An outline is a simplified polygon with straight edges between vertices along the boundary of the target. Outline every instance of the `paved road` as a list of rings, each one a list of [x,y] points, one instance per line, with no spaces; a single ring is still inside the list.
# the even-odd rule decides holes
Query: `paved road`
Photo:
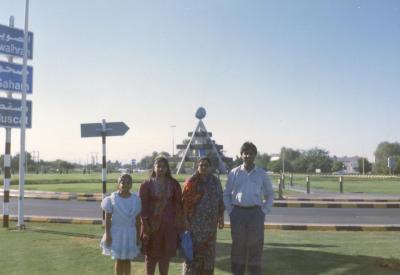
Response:
[[[310,223],[333,224],[400,224],[400,209],[373,209],[343,208],[339,209],[333,208],[284,208],[273,208],[271,212],[267,217],[267,222],[276,223]],[[101,212],[99,202],[89,202],[72,200],[66,201],[59,200],[29,199],[24,199],[24,214],[36,216],[50,216],[96,218],[101,218]],[[10,205],[10,215],[17,215],[17,199],[12,198]],[[0,203],[0,213],[2,213],[2,203]]]

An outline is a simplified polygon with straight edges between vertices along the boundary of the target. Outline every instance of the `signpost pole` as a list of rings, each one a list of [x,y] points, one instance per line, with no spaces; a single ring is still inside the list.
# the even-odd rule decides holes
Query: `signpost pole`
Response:
[[[7,128],[5,129],[6,135],[5,145],[4,164],[4,186],[3,207],[3,227],[8,227],[9,225],[9,191],[11,179],[11,128]],[[10,27],[14,27],[14,17],[10,15],[9,21],[9,25]],[[13,58],[14,57],[10,56],[8,58],[8,62],[11,63],[13,62]],[[12,98],[12,94],[9,90],[9,92],[7,92],[7,98]]]
[[[29,4],[29,0],[26,0],[25,15],[24,41],[23,71],[22,80],[22,93],[21,116],[20,122],[21,124],[20,145],[19,168],[19,189],[18,212],[18,222],[17,227],[21,230],[25,229],[24,216],[24,195],[25,173],[25,139],[26,117],[26,103],[27,81],[27,61],[28,39],[28,26]]]
[[[116,122],[106,123],[106,119],[102,119],[102,123],[91,123],[81,124],[81,138],[92,137],[102,137],[102,192],[102,198],[104,199],[106,195],[106,177],[107,173],[106,162],[106,136],[123,136],[129,129],[125,123],[121,122]],[[105,225],[105,211],[102,211],[102,217],[103,225]]]
[[[102,192],[103,190],[102,198],[104,199],[106,195],[106,176],[107,172],[106,163],[106,122],[104,118],[102,121]],[[105,227],[105,212],[103,209],[102,218],[103,224]]]

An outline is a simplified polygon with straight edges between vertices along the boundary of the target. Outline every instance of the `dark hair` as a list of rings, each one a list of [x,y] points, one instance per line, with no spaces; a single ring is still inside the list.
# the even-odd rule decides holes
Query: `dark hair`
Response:
[[[120,175],[118,179],[118,183],[121,183],[123,181],[125,182],[126,181],[130,184],[134,183],[133,182],[133,181],[132,177],[129,174],[125,173],[124,173]]]
[[[168,178],[173,179],[170,168],[168,160],[164,157],[162,156],[158,156],[160,157],[156,157],[154,161],[152,172],[150,177],[153,178],[156,176],[155,170],[154,167],[157,163],[162,162],[166,165],[167,169],[166,176]]]
[[[251,152],[255,154],[257,154],[257,147],[251,142],[248,141],[244,143],[243,144],[240,149],[240,154],[242,154],[244,152]]]
[[[205,156],[204,156],[200,158],[198,162],[198,166],[200,163],[200,162],[205,161],[207,161],[210,166],[212,163],[211,159],[209,157]]]

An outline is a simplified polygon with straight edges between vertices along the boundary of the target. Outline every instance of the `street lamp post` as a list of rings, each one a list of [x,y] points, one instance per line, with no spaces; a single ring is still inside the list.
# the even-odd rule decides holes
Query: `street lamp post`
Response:
[[[171,126],[172,136],[172,156],[170,157],[174,157],[174,127],[175,129],[176,125],[171,125],[170,128]]]
[[[285,170],[285,147],[282,147],[282,173],[284,176]]]
[[[365,165],[364,160],[365,162],[365,157],[363,157],[362,162],[362,174],[365,175],[365,171],[364,168],[365,170]]]

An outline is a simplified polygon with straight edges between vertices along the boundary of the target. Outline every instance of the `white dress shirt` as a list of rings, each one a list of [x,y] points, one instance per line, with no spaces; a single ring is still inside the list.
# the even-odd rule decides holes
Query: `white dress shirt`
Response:
[[[274,193],[271,181],[266,172],[261,168],[255,167],[248,173],[243,164],[230,171],[223,196],[225,207],[229,214],[232,210],[234,205],[245,207],[257,206],[261,206],[264,213],[268,214],[270,211],[273,203]]]

